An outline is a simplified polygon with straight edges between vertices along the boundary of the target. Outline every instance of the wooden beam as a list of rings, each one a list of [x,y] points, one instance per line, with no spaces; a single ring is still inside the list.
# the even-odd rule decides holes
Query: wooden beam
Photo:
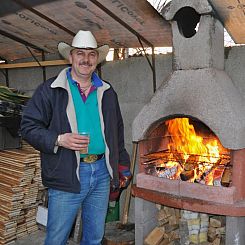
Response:
[[[0,69],[9,69],[20,68],[37,67],[42,66],[40,67],[51,66],[68,65],[69,63],[69,61],[65,60],[53,60],[51,61],[39,61],[40,65],[36,62],[28,62],[20,63],[4,64],[0,64]]]

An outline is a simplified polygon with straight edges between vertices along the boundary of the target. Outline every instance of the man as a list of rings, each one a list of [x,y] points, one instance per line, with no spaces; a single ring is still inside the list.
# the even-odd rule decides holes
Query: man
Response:
[[[96,40],[91,32],[80,30],[74,38],[71,46],[63,42],[59,43],[58,48],[61,55],[70,61],[71,67],[61,71],[57,77],[50,79],[38,87],[23,114],[21,125],[22,137],[41,152],[42,182],[49,188],[48,219],[45,245],[59,245],[66,244],[79,207],[82,206],[82,245],[100,245],[104,232],[104,225],[107,211],[110,187],[116,191],[119,187],[119,176],[130,176],[129,167],[129,156],[124,146],[124,133],[123,122],[118,102],[117,95],[110,84],[101,80],[95,72],[96,66],[105,59],[109,49],[108,45],[97,47]],[[83,132],[87,132],[89,136],[79,135]]]

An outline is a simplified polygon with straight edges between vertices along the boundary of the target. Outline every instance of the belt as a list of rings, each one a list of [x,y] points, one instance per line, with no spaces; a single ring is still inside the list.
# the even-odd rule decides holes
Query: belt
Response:
[[[104,154],[97,154],[99,155],[93,154],[88,154],[86,157],[80,158],[80,162],[91,163],[92,163],[103,158],[104,156]]]

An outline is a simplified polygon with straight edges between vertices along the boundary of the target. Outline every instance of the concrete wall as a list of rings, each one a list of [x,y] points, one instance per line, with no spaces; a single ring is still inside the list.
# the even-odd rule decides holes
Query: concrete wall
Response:
[[[225,51],[225,70],[231,78],[232,79],[234,83],[244,96],[245,96],[245,69],[244,71],[245,63],[245,46],[236,46],[232,48],[227,48]]]
[[[24,92],[28,95],[32,95],[37,86],[44,81],[43,76],[43,68],[41,67],[35,67],[33,68],[24,68],[8,69],[8,73],[9,87],[11,87],[19,90]],[[45,68],[46,73],[46,77],[47,79],[51,77],[56,76],[60,70],[61,70],[66,66],[50,66]],[[6,84],[6,79],[2,72],[0,74],[0,82],[1,86]],[[61,57],[52,55],[48,55],[45,60],[50,60],[61,59]],[[21,62],[26,62],[31,61],[33,62],[34,60],[27,59],[25,60],[18,61]],[[4,73],[7,70],[3,70]]]
[[[149,101],[153,94],[153,84],[152,73],[146,58],[142,57],[132,57],[123,61],[107,62],[102,67],[102,78],[108,81],[110,81],[116,91],[117,91],[125,126],[125,135],[126,147],[131,154],[132,148],[132,122],[145,103]],[[230,48],[225,50],[225,69],[235,84],[243,94],[245,97],[245,46],[244,46]],[[21,69],[9,69],[9,82],[10,86],[26,92],[31,95],[37,86],[43,82],[43,74],[42,68],[25,68]],[[165,81],[172,71],[172,57],[171,53],[166,55],[160,55],[156,56],[156,66],[157,88],[163,82]],[[46,72],[47,78],[57,75],[57,74],[63,67],[47,67]],[[1,72],[0,75],[0,84],[5,84],[5,78]],[[132,202],[130,219],[133,219],[133,200]],[[121,207],[124,206],[122,202]]]
[[[126,146],[129,151],[131,151],[132,134],[131,125],[132,127],[132,122],[145,103],[148,102],[153,95],[153,75],[150,67],[145,57],[132,57],[124,61],[109,62],[102,67],[102,75],[104,80],[110,81],[116,91],[117,91],[124,120],[125,128],[125,132]],[[171,74],[172,68],[172,55],[170,54],[168,55],[156,56],[156,67],[157,87]]]

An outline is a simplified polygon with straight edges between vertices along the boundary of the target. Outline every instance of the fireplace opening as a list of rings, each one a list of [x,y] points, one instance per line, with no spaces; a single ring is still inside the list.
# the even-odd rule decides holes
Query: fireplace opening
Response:
[[[175,14],[174,19],[177,23],[179,30],[179,31],[184,37],[189,38],[193,37],[196,33],[198,30],[198,24],[200,21],[200,17],[201,15],[194,10],[196,9],[189,7],[183,7]]]
[[[230,187],[232,183],[232,168],[230,154],[230,150],[223,147],[215,133],[203,123],[196,119],[184,117],[179,117],[164,121],[150,132],[147,137],[151,144],[147,143],[152,147],[142,157],[141,165],[143,165],[144,171],[147,174],[162,178],[184,181],[206,185],[217,186]]]

